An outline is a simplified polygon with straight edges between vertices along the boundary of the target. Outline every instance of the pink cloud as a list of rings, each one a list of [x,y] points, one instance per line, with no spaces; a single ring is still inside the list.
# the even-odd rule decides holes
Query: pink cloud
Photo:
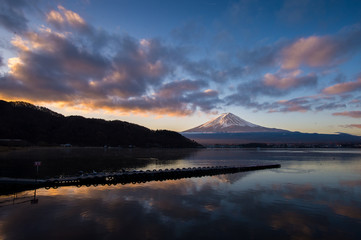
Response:
[[[318,67],[327,64],[331,61],[335,54],[336,50],[336,44],[328,37],[324,37],[313,36],[306,38],[302,38],[298,40],[289,46],[284,48],[281,53],[282,57],[282,69],[294,69],[299,67],[302,65],[307,65],[313,67]]]
[[[280,90],[285,90],[302,86],[311,85],[312,85],[316,84],[317,80],[317,76],[315,74],[311,73],[305,76],[298,76],[302,73],[299,69],[294,71],[285,73],[275,74],[268,73],[264,75],[263,81],[263,85],[273,87]]]
[[[288,105],[285,109],[284,107],[283,112],[304,112],[308,111],[308,109],[304,107],[299,105],[294,104],[292,105]]]
[[[361,111],[346,111],[344,112],[337,112],[332,114],[332,115],[337,116],[345,116],[355,118],[361,118]]]
[[[351,81],[343,83],[339,83],[329,87],[325,88],[322,92],[326,94],[340,94],[361,90],[361,77],[355,81]]]
[[[282,69],[295,69],[302,66],[315,67],[322,67],[326,66],[337,65],[343,62],[361,48],[360,38],[361,40],[361,27],[357,24],[346,29],[340,30],[336,35],[315,36],[311,36],[297,39],[292,43],[284,47],[280,52],[280,56]]]
[[[339,127],[351,129],[356,129],[354,128],[359,129],[361,130],[361,124],[348,124],[344,125],[339,125]]]

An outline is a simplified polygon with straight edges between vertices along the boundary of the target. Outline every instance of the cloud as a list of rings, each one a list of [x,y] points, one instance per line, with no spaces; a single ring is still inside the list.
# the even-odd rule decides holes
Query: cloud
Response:
[[[4,0],[0,2],[0,25],[4,27],[6,29],[11,32],[25,32],[28,28],[28,20],[25,16],[24,11],[24,9],[29,8],[28,2],[24,0]]]
[[[335,96],[316,95],[299,97],[298,97],[287,100],[265,101],[264,102],[260,101],[263,95],[260,97],[253,95],[252,92],[248,94],[248,89],[245,88],[246,85],[243,85],[245,90],[241,91],[242,87],[243,86],[239,86],[238,93],[233,94],[228,96],[224,99],[227,105],[238,105],[243,106],[248,108],[252,108],[258,111],[263,111],[265,110],[269,113],[281,112],[285,113],[290,112],[301,112],[318,111],[333,110],[343,108],[347,106],[343,101],[345,100]],[[268,89],[269,93],[272,94],[282,96],[280,95],[285,93],[276,89]],[[262,90],[262,94],[265,94],[266,89]]]
[[[35,102],[60,102],[65,106],[82,105],[92,109],[105,109],[122,111],[145,112],[152,112],[160,114],[181,115],[191,114],[198,110],[207,112],[216,108],[221,101],[217,91],[210,89],[205,78],[195,79],[178,80],[177,71],[183,71],[193,72],[189,69],[191,64],[182,48],[167,45],[158,39],[136,39],[128,35],[111,35],[104,31],[95,29],[76,13],[58,5],[58,11],[52,10],[46,15],[47,21],[56,28],[56,31],[44,25],[36,31],[29,31],[15,35],[11,42],[18,53],[16,57],[8,59],[7,65],[10,70],[7,74],[0,78],[0,97],[13,100],[14,96],[21,96],[23,100]],[[198,75],[208,77],[213,74],[208,72],[212,68],[199,64],[199,73],[190,76]]]
[[[269,105],[270,109],[269,112],[301,112],[314,111],[319,112],[317,111],[333,110],[343,108],[347,106],[343,101],[344,100],[337,97],[333,97],[321,95],[315,95],[311,96],[298,97],[288,100],[283,100],[277,101]]]
[[[349,128],[357,128],[361,129],[361,124],[350,124],[348,125],[340,125],[340,127]]]
[[[286,102],[268,102],[260,103],[259,99],[265,96],[274,97],[284,96],[303,88],[313,87],[317,85],[318,77],[313,72],[306,75],[300,75],[303,73],[299,70],[295,70],[293,71],[281,71],[275,74],[267,73],[262,78],[242,83],[237,86],[236,92],[225,97],[224,99],[227,105],[238,105],[259,110],[263,110],[274,111],[282,105],[282,111],[290,110],[295,111],[303,111],[310,110],[311,106],[299,106],[299,100],[306,101],[305,98],[298,98],[296,107],[296,99]]]
[[[267,72],[261,78],[249,80],[238,84],[236,92],[225,97],[228,106],[233,104],[270,112],[305,111],[323,111],[347,107],[346,101],[350,96],[345,94],[361,90],[361,84],[360,80],[345,82],[345,76],[339,74],[332,85],[327,87],[321,91],[323,96],[313,97],[297,97],[290,100],[261,102],[264,97],[270,97],[275,98],[292,94],[296,94],[302,89],[308,89],[316,87],[322,74],[317,74],[313,71],[303,67],[316,68],[328,68],[340,64],[345,61],[361,48],[361,28],[358,24],[343,29],[333,35],[329,35],[319,36],[315,35],[296,39],[292,41],[286,40],[279,41],[270,45],[261,45],[250,50],[243,50],[238,53],[239,62],[246,64],[243,70],[243,76],[268,67],[280,67],[275,73]],[[344,100],[341,95],[334,98],[328,98],[326,96],[343,94]],[[298,2],[292,2],[289,7],[295,7]],[[309,7],[308,3],[302,6],[303,10]],[[357,104],[356,99],[352,104]]]
[[[58,29],[64,29],[68,27],[76,28],[81,29],[85,29],[87,26],[87,24],[83,18],[78,14],[77,13],[67,9],[60,5],[58,5],[58,11],[54,10],[51,10],[47,15],[46,13],[47,22],[48,22]]]
[[[76,13],[70,10],[65,9],[65,8],[60,5],[59,4],[58,8],[63,14],[68,22],[73,25],[75,26],[78,25],[85,25],[85,22],[83,18],[82,18]]]
[[[346,111],[342,112],[338,112],[331,114],[334,116],[344,116],[354,118],[361,118],[361,111]]]
[[[53,10],[51,10],[47,15],[47,21],[54,24],[63,24],[65,20],[61,13],[57,11]]]
[[[300,38],[296,40],[291,44],[283,48],[281,53],[282,69],[295,69],[303,66],[316,67],[329,66],[334,64],[338,64],[342,62],[356,51],[360,50],[361,46],[361,28],[359,25],[355,25],[349,28],[344,29],[334,35],[326,36],[312,36],[304,38]]]
[[[275,67],[279,66],[282,70],[293,70],[305,67],[317,68],[332,67],[340,64],[346,61],[361,49],[361,25],[357,24],[344,28],[332,35],[315,35],[293,39],[293,40],[282,39],[272,44],[258,44],[258,46],[250,49],[243,49],[238,52],[239,61],[244,64],[251,70],[259,70],[260,68],[271,67]],[[295,7],[294,0],[291,6]]]
[[[309,74],[305,76],[298,76],[302,73],[301,72],[300,70],[294,70],[296,71],[289,72],[285,74],[274,74],[268,73],[264,75],[263,84],[267,87],[271,87],[282,90],[285,90],[293,88],[297,88],[303,86],[313,86],[317,84],[317,76],[313,73]]]
[[[301,98],[297,98],[289,100],[283,100],[279,101],[275,104],[272,105],[277,108],[270,109],[269,112],[306,112],[310,110],[312,105],[309,100],[309,99],[303,97]]]
[[[206,81],[196,80],[181,80],[168,83],[162,84],[154,94],[145,96],[135,97],[128,99],[114,99],[112,108],[122,107],[125,110],[137,112],[152,111],[160,114],[179,115],[190,115],[199,109],[200,111],[209,112],[217,107],[217,106],[221,101],[218,96],[218,92],[214,90],[208,89],[201,91],[208,85]],[[104,103],[100,103],[100,105],[104,105]]]
[[[244,50],[239,53],[239,60],[248,66],[243,68],[243,75],[247,75],[248,71],[272,66],[281,68],[276,73],[266,72],[262,78],[256,79],[241,83],[237,87],[237,92],[229,95],[225,99],[229,105],[235,104],[258,109],[256,110],[281,111],[293,110],[302,111],[311,110],[320,111],[346,107],[346,103],[341,100],[329,99],[325,97],[321,100],[310,99],[309,105],[300,105],[292,100],[288,102],[289,106],[285,108],[285,103],[279,102],[261,102],[258,100],[265,96],[272,97],[284,96],[297,91],[303,88],[308,88],[317,86],[319,79],[319,75],[312,71],[303,73],[304,70],[303,66],[310,67],[328,67],[340,64],[361,48],[361,29],[359,25],[355,25],[343,29],[336,34],[327,36],[312,36],[296,39],[293,41],[281,41],[272,45],[262,46],[249,50]],[[342,77],[340,74],[335,85],[326,88],[321,92],[327,95],[346,93],[359,90],[361,87],[361,82],[358,80],[354,82],[342,82]],[[250,60],[246,63],[246,59]]]
[[[282,57],[283,59],[282,68],[287,69],[294,69],[299,67],[302,65],[307,65],[313,67],[317,67],[322,66],[330,62],[336,50],[335,49],[336,47],[329,37],[325,37],[311,36],[312,37],[298,39],[297,41],[282,50]]]
[[[172,98],[170,97],[175,96],[179,97],[183,95],[184,93],[198,90],[202,87],[204,87],[208,86],[207,82],[199,80],[194,81],[188,80],[182,80],[180,81],[176,81],[164,84],[159,90],[156,94],[158,96],[164,98]]]
[[[109,74],[99,81],[97,81],[98,87],[118,96],[126,98],[145,94],[149,89],[158,85],[163,81],[167,74],[169,74],[172,70],[170,65],[164,61],[162,54],[154,54],[154,51],[158,51],[162,47],[161,45],[152,43],[148,46],[144,48],[138,41],[128,36],[121,38],[120,41],[119,49],[116,55],[111,59],[112,67]]]
[[[180,41],[171,44],[161,39],[137,39],[126,34],[121,35],[113,34],[93,26],[77,13],[60,5],[43,15],[46,24],[35,30],[29,29],[24,12],[28,7],[25,1],[6,1],[1,4],[25,17],[17,19],[23,23],[17,25],[21,30],[12,38],[11,47],[17,51],[17,56],[0,62],[8,67],[9,72],[0,78],[0,97],[10,99],[20,96],[25,100],[43,102],[60,102],[66,106],[83,105],[93,109],[103,109],[126,111],[184,115],[199,111],[210,112],[219,108],[220,104],[241,106],[272,112],[303,111],[321,111],[346,107],[345,103],[336,98],[320,99],[294,96],[303,90],[317,87],[321,75],[303,68],[301,66],[320,67],[337,63],[350,55],[359,48],[360,28],[356,25],[329,36],[311,36],[293,40],[281,40],[273,44],[266,45],[259,43],[257,47],[240,51],[237,47],[231,50],[217,47],[217,51],[208,51],[205,58],[199,58],[201,50],[195,48],[202,34],[209,34],[203,25],[190,21],[170,33]],[[347,93],[361,88],[361,81],[345,82],[340,78],[336,84],[325,89],[321,92],[330,97],[339,93]],[[224,84],[231,82],[234,84],[230,94]],[[292,99],[277,101],[280,96],[290,96],[292,93]],[[269,67],[280,67],[271,73]]]
[[[215,60],[207,59],[202,59],[195,61],[190,60],[186,58],[182,59],[179,59],[178,64],[186,73],[190,74],[195,77],[205,79],[211,82],[224,83],[230,80],[237,80],[242,77],[245,73],[245,67],[239,65],[239,63],[231,63],[224,59]]]
[[[336,84],[328,87],[322,90],[322,93],[327,94],[331,94],[329,95],[336,94],[342,94],[361,90],[361,77],[359,77],[356,81],[352,81],[341,83]]]
[[[345,108],[348,106],[344,103],[331,102],[327,103],[328,102],[324,103],[320,105],[315,107],[316,112],[317,111],[332,110],[339,108]]]
[[[46,100],[61,98],[68,98],[75,94],[80,90],[84,92],[89,90],[89,86],[88,81],[93,78],[101,78],[107,70],[108,62],[105,58],[99,55],[95,55],[77,47],[68,39],[55,33],[49,32],[29,32],[23,35],[24,39],[18,36],[12,43],[18,49],[19,55],[15,58],[9,59],[8,66],[10,69],[9,75],[5,77],[7,81],[1,81],[2,93],[11,96],[11,92],[15,93],[18,92],[19,96],[23,96],[31,99]]]
[[[263,104],[259,103],[256,99],[249,94],[242,94],[237,92],[237,93],[232,94],[225,97],[224,100],[226,105],[228,106],[232,105],[239,106],[243,106],[249,108],[254,108],[258,110],[262,110],[268,107],[263,105],[269,105],[267,104]]]
[[[357,97],[356,97],[349,101],[348,104],[353,107],[360,108],[361,106],[361,96]]]

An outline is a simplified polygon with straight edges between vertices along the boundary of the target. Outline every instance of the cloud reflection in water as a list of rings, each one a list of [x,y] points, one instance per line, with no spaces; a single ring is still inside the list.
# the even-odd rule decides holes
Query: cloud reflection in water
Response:
[[[39,205],[25,204],[3,207],[0,213],[0,238],[11,239],[126,239],[230,239],[238,238],[251,239],[358,239],[361,235],[361,195],[360,180],[352,166],[359,166],[360,159],[348,162],[328,162],[328,166],[322,167],[316,162],[305,162],[297,166],[290,163],[285,168],[298,168],[303,171],[286,171],[270,170],[195,178],[110,186],[86,187],[65,187],[47,190],[43,189],[38,190]],[[327,172],[333,172],[334,182],[329,180],[333,178]],[[25,194],[31,195],[30,191]]]

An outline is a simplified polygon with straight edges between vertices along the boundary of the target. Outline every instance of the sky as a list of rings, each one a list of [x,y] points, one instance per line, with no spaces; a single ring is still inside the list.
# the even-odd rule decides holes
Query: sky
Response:
[[[225,112],[230,112],[254,124],[293,131],[325,133],[345,133],[361,135],[361,1],[315,0],[242,0],[238,1],[224,0],[60,0],[49,1],[41,0],[0,0],[0,99],[8,101],[24,101],[43,106],[67,116],[74,115],[111,120],[117,119],[142,125],[152,129],[165,129],[180,131],[195,127]]]

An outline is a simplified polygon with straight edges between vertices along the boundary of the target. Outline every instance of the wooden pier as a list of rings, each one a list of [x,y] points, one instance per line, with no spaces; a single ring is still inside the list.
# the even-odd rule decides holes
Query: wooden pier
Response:
[[[140,170],[128,171],[123,170],[123,171],[108,173],[102,173],[84,174],[80,176],[67,177],[63,178],[37,179],[39,180],[31,179],[22,179],[0,178],[0,194],[4,194],[4,191],[7,192],[11,190],[15,191],[42,188],[48,189],[53,188],[55,189],[62,186],[75,186],[80,187],[84,185],[87,186],[96,185],[110,185],[134,183],[142,183],[150,181],[160,181],[176,179],[197,177],[217,175],[258,170],[276,168],[280,168],[281,164],[270,164],[266,165],[231,166],[194,167],[192,168],[187,168],[148,170],[144,171]]]

